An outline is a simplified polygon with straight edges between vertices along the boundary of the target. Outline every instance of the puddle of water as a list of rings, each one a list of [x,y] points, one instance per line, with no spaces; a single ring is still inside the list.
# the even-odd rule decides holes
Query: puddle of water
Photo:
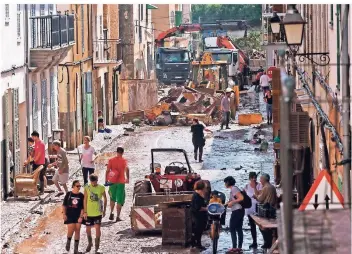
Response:
[[[65,235],[66,229],[65,225],[63,224],[62,215],[62,210],[61,206],[56,208],[47,215],[38,221],[38,226],[34,230],[31,237],[23,241],[15,247],[14,253],[20,253],[33,254],[44,253],[43,251],[51,240]],[[45,253],[49,253],[46,250]]]

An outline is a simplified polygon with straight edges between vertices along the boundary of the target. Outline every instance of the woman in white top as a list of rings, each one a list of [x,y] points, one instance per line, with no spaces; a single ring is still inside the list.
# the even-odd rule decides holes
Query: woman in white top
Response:
[[[254,172],[250,172],[249,175],[249,183],[245,186],[244,190],[251,199],[252,203],[251,207],[247,209],[245,209],[245,213],[248,217],[249,223],[250,225],[253,242],[248,248],[252,248],[256,249],[257,247],[257,238],[256,225],[254,221],[250,216],[251,214],[255,214],[256,210],[256,205],[258,202],[257,200],[253,198],[254,193],[255,195],[254,189],[256,188],[258,191],[262,189],[262,185],[261,184],[257,182],[257,174]]]
[[[84,184],[85,186],[88,182],[88,176],[94,173],[95,167],[93,157],[96,153],[95,149],[90,144],[91,139],[90,138],[89,136],[85,136],[84,139],[84,143],[81,147],[82,151],[82,153],[80,157],[80,162],[82,166],[83,176],[84,180]]]
[[[232,176],[229,176],[224,179],[225,187],[230,189],[230,196],[229,201],[226,205],[230,208],[232,212],[231,215],[229,228],[230,230],[232,242],[232,248],[227,252],[234,253],[242,253],[243,236],[243,232],[242,225],[243,227],[244,210],[240,204],[244,198],[239,188],[235,186],[236,182]],[[236,241],[238,236],[238,242]]]

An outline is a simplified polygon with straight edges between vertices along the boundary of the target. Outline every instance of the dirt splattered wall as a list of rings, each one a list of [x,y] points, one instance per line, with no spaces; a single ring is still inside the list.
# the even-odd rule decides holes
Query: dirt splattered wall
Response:
[[[119,112],[127,112],[137,110],[144,110],[150,108],[156,104],[157,104],[157,82],[154,80],[139,80],[133,79],[129,80],[122,79],[120,80],[119,97]]]

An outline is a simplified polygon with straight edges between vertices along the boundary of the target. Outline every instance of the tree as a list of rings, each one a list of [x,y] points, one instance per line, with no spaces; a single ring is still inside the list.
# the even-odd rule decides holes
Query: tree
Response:
[[[196,4],[192,6],[192,23],[198,23],[199,19],[203,22],[213,22],[217,20],[226,20],[232,19],[239,20],[244,19],[242,20],[247,20],[248,24],[252,26],[257,26],[261,24],[262,6],[259,4],[235,4],[237,5],[229,4]]]
[[[251,31],[247,36],[247,37],[238,38],[234,39],[235,44],[241,49],[247,53],[247,55],[251,54],[253,51],[254,50],[261,51],[261,39],[260,32],[256,31]]]

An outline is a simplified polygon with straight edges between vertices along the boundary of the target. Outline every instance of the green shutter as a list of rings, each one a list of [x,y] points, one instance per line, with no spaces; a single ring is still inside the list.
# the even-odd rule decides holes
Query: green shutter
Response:
[[[175,14],[175,25],[177,26],[181,25],[182,21],[182,11],[176,11]]]
[[[148,4],[146,4],[146,8],[151,10],[154,9],[158,9],[158,7],[154,5]]]

